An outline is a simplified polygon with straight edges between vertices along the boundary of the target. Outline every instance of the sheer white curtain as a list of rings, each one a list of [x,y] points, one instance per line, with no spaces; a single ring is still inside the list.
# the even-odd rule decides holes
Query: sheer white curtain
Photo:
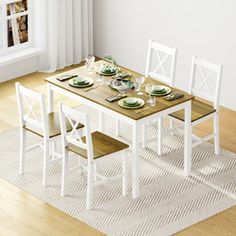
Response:
[[[89,54],[93,54],[93,30],[92,23],[93,19],[92,14],[93,14],[92,9],[93,7],[92,0],[37,0],[36,9],[36,17],[38,20],[35,34],[37,38],[35,40],[41,51],[42,52],[39,60],[40,70],[43,71],[55,71],[56,69],[60,69],[73,64],[77,64]]]

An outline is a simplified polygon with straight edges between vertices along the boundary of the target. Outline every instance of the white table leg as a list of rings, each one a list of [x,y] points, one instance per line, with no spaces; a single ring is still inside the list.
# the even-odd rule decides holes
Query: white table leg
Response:
[[[99,128],[100,132],[103,132],[104,130],[104,116],[103,112],[99,111]]]
[[[116,129],[115,133],[116,131],[116,136],[119,136],[120,134],[120,120],[118,119],[116,119]]]
[[[132,153],[133,164],[132,175],[132,197],[135,198],[139,198],[139,134],[141,126],[138,126],[136,122],[133,126],[132,141],[133,148]]]
[[[158,120],[158,155],[161,156],[162,154],[162,144],[163,146],[162,137],[162,117],[159,117]]]
[[[148,125],[144,124],[142,127],[142,148],[145,149],[147,145],[147,131]]]
[[[53,110],[53,99],[54,95],[53,97],[54,93],[51,87],[51,85],[49,82],[47,85],[47,89],[48,95],[47,93],[48,101],[48,105],[47,103],[48,107],[48,113],[49,113],[53,112],[54,108]]]
[[[219,132],[219,115],[218,111],[217,111],[214,116],[213,120],[214,124],[213,122],[214,132],[214,139],[215,153],[217,156],[220,152],[220,147]]]
[[[184,133],[185,137],[184,138],[184,175],[189,176],[190,174],[191,169],[191,165],[192,159],[191,161],[192,155],[192,133],[191,116],[191,101],[189,101],[185,103],[185,116]]]

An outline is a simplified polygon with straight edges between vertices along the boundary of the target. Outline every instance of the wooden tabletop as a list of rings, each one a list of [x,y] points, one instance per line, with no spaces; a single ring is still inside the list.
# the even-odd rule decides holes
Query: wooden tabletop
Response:
[[[111,103],[105,100],[108,96],[116,95],[118,92],[112,89],[106,84],[100,86],[90,91],[86,91],[82,88],[76,88],[69,85],[68,81],[61,82],[56,79],[59,75],[55,75],[57,76],[52,76],[44,79],[46,82],[50,83],[66,90],[77,95],[87,99],[112,110],[124,115],[132,119],[137,120],[141,119],[150,115],[164,110],[192,99],[195,97],[181,90],[172,87],[172,92],[180,92],[184,94],[184,97],[178,99],[174,101],[167,101],[160,97],[156,97],[156,105],[142,112],[137,114],[135,111],[139,109],[133,109],[131,110],[122,108],[119,106],[117,101]],[[128,97],[137,97],[142,99],[146,102],[148,99],[148,95],[145,91],[145,84],[149,83],[157,85],[158,84],[164,84],[150,78],[145,78],[145,82],[142,86],[141,90],[143,93],[143,95],[137,95],[133,89],[131,93],[127,93]],[[84,66],[65,72],[70,73],[77,74],[81,76],[86,76],[94,79],[94,87],[99,83],[95,81],[99,76],[94,72],[87,72]],[[120,67],[122,73],[126,72],[131,73],[134,77],[143,76],[140,74],[130,70],[123,67]],[[101,64],[108,63],[102,60],[95,62],[95,65],[98,66]],[[150,105],[146,103],[142,109]],[[106,76],[106,79],[112,79],[112,77]]]

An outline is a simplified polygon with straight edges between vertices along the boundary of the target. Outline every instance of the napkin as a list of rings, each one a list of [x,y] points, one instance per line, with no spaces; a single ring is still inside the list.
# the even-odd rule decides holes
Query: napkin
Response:
[[[106,101],[111,102],[117,101],[121,99],[122,98],[128,97],[126,96],[128,95],[120,94],[119,95],[111,96],[107,98],[106,97]]]

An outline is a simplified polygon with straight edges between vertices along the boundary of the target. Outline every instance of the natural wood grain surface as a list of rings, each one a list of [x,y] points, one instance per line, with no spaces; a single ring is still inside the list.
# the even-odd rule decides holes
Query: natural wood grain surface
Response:
[[[196,99],[193,99],[192,102],[192,109],[191,118],[192,122],[193,122],[210,114],[216,111],[213,107],[214,106],[208,105],[209,104],[203,102]],[[183,121],[184,121],[184,110],[180,110],[180,111],[175,112],[169,115],[171,116]]]
[[[182,103],[189,100],[193,99],[193,96],[189,94],[175,88],[172,88],[173,93],[177,91],[184,94],[184,97],[181,98],[174,101],[167,101],[160,97],[156,98],[157,100],[156,105],[152,107],[144,112],[140,113],[135,112],[136,109],[132,110],[126,109],[120,107],[117,102],[109,103],[111,102],[106,101],[106,98],[117,94],[117,91],[113,90],[107,85],[100,85],[99,87],[97,81],[96,83],[97,76],[96,72],[92,73],[88,73],[84,67],[79,67],[81,68],[71,70],[70,73],[77,74],[83,76],[89,77],[94,79],[95,83],[93,86],[95,86],[95,89],[87,91],[86,89],[82,88],[76,88],[69,85],[68,81],[61,82],[56,79],[57,76],[54,76],[44,79],[48,82],[66,90],[89,100],[110,109],[126,116],[132,119],[137,120],[147,116],[166,109]],[[129,97],[136,97],[141,98],[145,101],[149,100],[148,99],[148,95],[145,91],[145,84],[149,83],[156,85],[161,83],[154,80],[150,78],[146,78],[142,88],[143,95],[138,96],[134,90],[126,94]],[[130,73],[137,77],[141,75],[125,68],[120,67],[123,73]],[[96,62],[97,67],[98,66],[105,63],[103,60]],[[144,107],[149,105],[146,104]]]
[[[16,187],[0,179],[0,235],[3,236],[61,236],[69,235],[72,236],[101,236],[105,234],[103,234],[84,223],[77,220],[71,217],[36,198],[20,190]]]
[[[104,235],[91,227],[75,219],[45,203],[35,198],[3,180],[0,180],[0,236],[21,236],[32,235],[36,236],[40,235],[49,236],[53,235],[60,236],[68,235],[73,236],[97,236]],[[0,84],[0,131],[5,131],[19,126],[15,93],[15,82],[18,81],[29,87],[46,94],[46,85],[44,79],[50,75],[42,73],[34,73],[11,81],[5,82]],[[175,235],[182,236],[221,236],[225,235],[232,236],[236,235],[236,206],[193,226],[192,226]],[[222,107],[220,109],[220,138],[221,146],[226,149],[236,153],[236,112]],[[205,136],[208,132],[212,130],[212,121],[207,121],[194,127],[194,133],[201,136]],[[79,104],[67,98],[60,95],[55,95],[55,105],[58,101],[62,101],[69,106],[75,106]],[[64,70],[73,69],[73,66]],[[61,73],[61,70],[56,73]]]
[[[97,131],[91,134],[92,138],[93,145],[94,159],[97,159],[102,157],[116,152],[121,151],[128,148],[129,147],[128,145],[117,140],[111,137]],[[87,158],[87,153],[85,150],[78,147],[72,144],[69,144],[67,147],[68,150],[78,154],[83,157],[86,158]],[[82,137],[82,140],[86,142],[86,141],[85,137]]]
[[[60,125],[59,116],[58,112],[53,112],[49,114],[48,115],[48,124],[49,134],[49,138],[52,138],[61,134]],[[27,123],[25,127],[28,130],[42,137],[43,137],[43,130],[39,129],[38,128]],[[70,132],[72,129],[72,127],[68,120],[66,120],[66,128],[67,132]],[[83,126],[82,124],[78,124],[77,129],[82,128]]]

